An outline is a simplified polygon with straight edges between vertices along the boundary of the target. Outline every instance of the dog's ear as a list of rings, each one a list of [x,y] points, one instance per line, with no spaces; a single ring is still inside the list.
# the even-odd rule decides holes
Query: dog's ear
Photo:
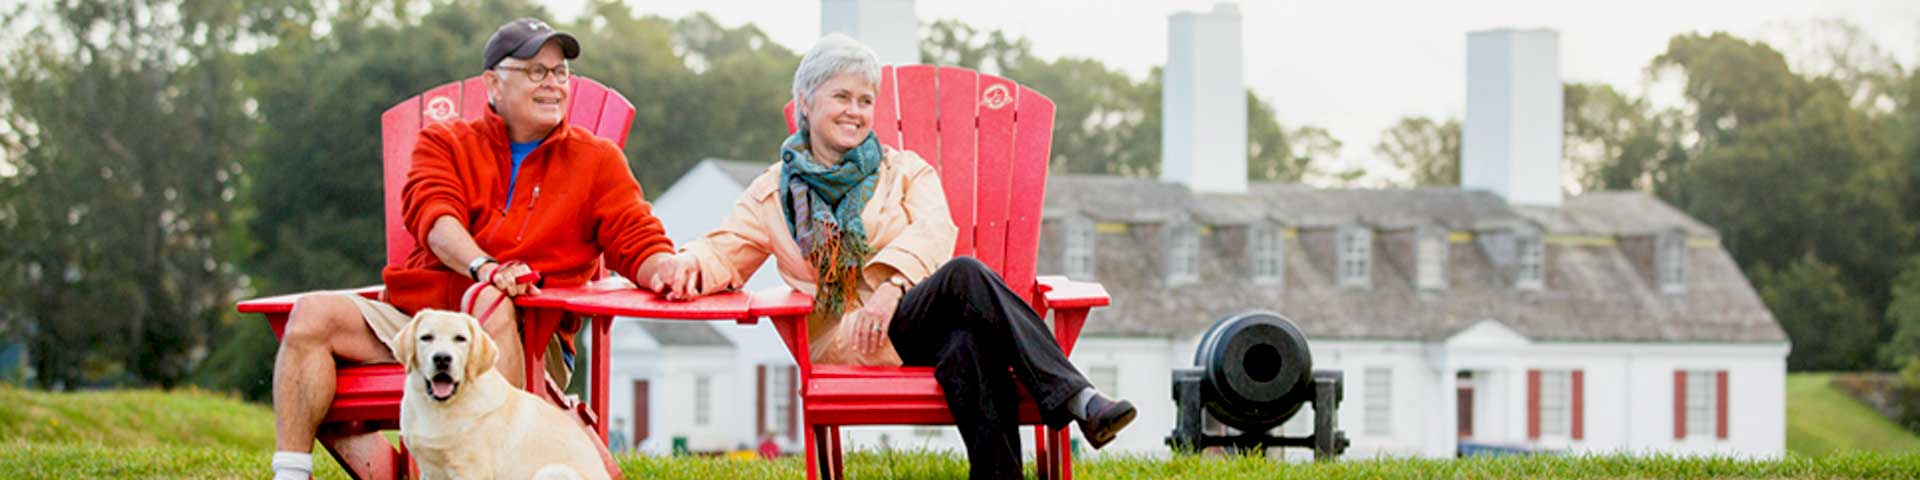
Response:
[[[467,363],[464,374],[467,380],[471,380],[480,376],[493,368],[497,360],[498,350],[496,343],[477,320],[466,315],[469,334],[469,349],[466,359]]]
[[[393,339],[392,352],[398,362],[402,364],[406,372],[411,373],[414,369],[413,354],[417,340],[416,335],[417,327],[421,322],[422,318],[427,315],[428,311],[422,310],[415,315],[396,335]]]

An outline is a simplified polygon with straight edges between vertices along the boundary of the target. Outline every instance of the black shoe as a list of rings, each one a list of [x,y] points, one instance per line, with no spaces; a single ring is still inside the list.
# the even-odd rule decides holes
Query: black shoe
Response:
[[[1079,425],[1084,437],[1093,449],[1099,449],[1113,440],[1120,431],[1130,424],[1137,414],[1134,406],[1126,400],[1115,400],[1096,394],[1088,402],[1086,406],[1087,418],[1079,420]]]

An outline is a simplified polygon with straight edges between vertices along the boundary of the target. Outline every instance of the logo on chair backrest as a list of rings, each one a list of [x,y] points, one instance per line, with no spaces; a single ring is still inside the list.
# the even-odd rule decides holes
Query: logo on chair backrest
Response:
[[[432,122],[442,122],[450,120],[457,116],[454,103],[449,97],[443,96],[438,96],[429,100],[423,113]]]
[[[991,109],[998,110],[1013,102],[1013,96],[1006,84],[995,84],[990,86],[982,92],[981,105]]]

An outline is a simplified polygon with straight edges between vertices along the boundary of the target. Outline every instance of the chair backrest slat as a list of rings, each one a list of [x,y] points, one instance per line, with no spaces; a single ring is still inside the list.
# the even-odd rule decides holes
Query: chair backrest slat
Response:
[[[570,105],[567,116],[572,124],[597,133],[597,126],[600,120],[600,114],[605,102],[607,89],[594,82],[570,82],[571,91],[569,95]]]
[[[470,120],[484,116],[487,106],[487,94],[483,78],[477,76],[462,81],[443,84],[400,102],[381,115],[384,213],[388,264],[399,265],[417,246],[404,227],[401,197],[420,131],[430,124],[458,119]],[[569,123],[586,129],[623,147],[630,127],[634,108],[625,97],[588,78],[576,76],[571,79],[569,101]]]
[[[938,92],[934,69],[923,66],[908,66],[895,69],[896,84],[892,94],[897,96],[895,103],[898,107],[902,140],[901,148],[918,153],[937,168],[941,165],[937,128],[938,115],[937,106]]]
[[[411,155],[417,142],[417,133],[421,128],[422,110],[420,97],[415,95],[392,107],[382,114],[383,198],[386,240],[386,251],[388,264],[398,264],[414,247],[414,241],[403,228],[396,228],[402,223],[401,200],[401,189],[395,185],[404,185],[407,171],[406,166],[410,164]]]
[[[1036,278],[1036,265],[1050,155],[1051,137],[1056,105],[1028,87],[1021,86],[1019,90],[1015,120],[1013,163],[1009,176],[1011,180],[1007,234],[1007,254],[1003,277],[1012,290],[1023,295],[1032,295],[1032,283]],[[1031,304],[1038,298],[1028,298]]]
[[[899,149],[903,145],[900,134],[898,97],[894,87],[897,83],[895,79],[895,68],[891,66],[882,66],[882,80],[875,103],[872,124],[876,137],[882,144]],[[791,123],[793,115],[789,114],[789,132],[797,131]]]
[[[619,92],[609,88],[606,92],[605,100],[594,131],[597,136],[608,139],[618,145],[624,146],[628,139],[633,118],[636,110],[630,101]]]
[[[977,91],[978,73],[964,68],[941,67],[937,77],[941,89],[959,93],[942,95],[939,101],[939,109],[942,114],[939,124],[940,136],[939,156],[942,160],[940,170],[951,215],[959,228],[954,255],[974,255],[975,196],[976,161],[978,125],[976,121],[978,102],[973,92]]]
[[[481,118],[489,108],[489,97],[483,76],[476,76],[462,82],[463,88],[459,112],[462,119],[471,120]]]
[[[1013,149],[1014,103],[1019,87],[1006,79],[991,75],[981,74],[977,97],[980,103],[977,115],[979,126],[977,138],[977,172],[975,188],[975,257],[996,271],[1005,274],[1006,237]]]

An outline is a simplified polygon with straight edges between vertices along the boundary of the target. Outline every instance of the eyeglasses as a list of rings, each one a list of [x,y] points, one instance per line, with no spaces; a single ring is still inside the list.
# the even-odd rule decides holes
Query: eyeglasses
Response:
[[[568,83],[570,76],[570,71],[568,67],[564,65],[558,67],[552,68],[537,64],[531,67],[522,67],[501,65],[495,67],[496,69],[520,72],[525,74],[529,80],[535,83],[539,83],[545,81],[550,74],[557,75],[558,82],[563,84]]]

